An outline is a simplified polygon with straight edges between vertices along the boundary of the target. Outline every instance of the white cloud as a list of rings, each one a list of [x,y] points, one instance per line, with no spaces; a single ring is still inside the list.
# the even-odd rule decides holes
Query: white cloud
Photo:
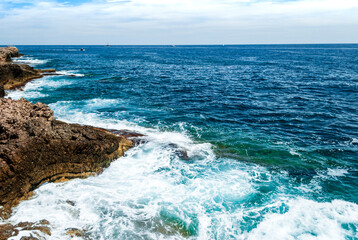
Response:
[[[95,1],[79,5],[61,4],[51,1],[45,1],[35,2],[33,6],[25,8],[13,9],[0,19],[0,31],[6,33],[2,40],[8,43],[68,44],[77,43],[99,44],[109,41],[113,44],[158,44],[223,43],[262,43],[307,42],[358,42],[358,31],[352,31],[358,27],[358,0],[301,0],[284,2],[279,1],[228,0],[109,0],[107,1]],[[19,37],[26,32],[26,38]],[[348,31],[342,33],[342,28]]]

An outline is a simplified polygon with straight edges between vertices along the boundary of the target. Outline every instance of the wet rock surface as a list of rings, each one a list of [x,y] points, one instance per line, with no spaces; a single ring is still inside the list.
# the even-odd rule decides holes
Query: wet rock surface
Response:
[[[115,134],[123,136],[127,139],[131,140],[134,144],[136,146],[146,143],[147,141],[144,137],[146,136],[140,133],[127,130],[107,130]]]
[[[176,144],[172,143],[168,144],[168,146],[172,149],[174,154],[178,156],[180,159],[185,160],[189,160],[189,157],[186,149],[183,148]]]
[[[72,238],[78,237],[82,239],[92,239],[89,236],[88,232],[86,230],[82,230],[75,228],[68,228],[70,229],[66,229],[66,235],[71,237]]]
[[[84,178],[101,172],[103,168],[108,167],[111,161],[123,155],[125,151],[132,147],[134,143],[123,136],[102,129],[74,124],[69,124],[54,119],[53,112],[47,105],[40,103],[33,104],[24,99],[16,100],[1,98],[0,103],[0,207],[0,217],[8,218],[12,207],[16,205],[23,199],[30,197],[33,190],[45,182],[53,182],[64,181],[74,178]]]
[[[24,240],[27,239],[33,239],[35,240],[44,239],[45,236],[51,236],[51,230],[49,226],[47,225],[51,224],[46,220],[42,220],[34,223],[32,222],[21,222],[15,225],[9,224],[11,223],[1,224],[0,227],[0,240],[4,240],[9,238],[18,236],[20,232],[27,231],[29,232],[28,236],[24,236],[20,238]]]

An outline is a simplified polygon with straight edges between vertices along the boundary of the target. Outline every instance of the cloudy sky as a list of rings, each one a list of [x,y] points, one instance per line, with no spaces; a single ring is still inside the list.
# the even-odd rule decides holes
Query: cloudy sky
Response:
[[[0,0],[0,45],[13,44],[107,44],[162,44],[244,44],[317,43],[358,43],[358,0],[76,0],[72,1],[60,0]]]

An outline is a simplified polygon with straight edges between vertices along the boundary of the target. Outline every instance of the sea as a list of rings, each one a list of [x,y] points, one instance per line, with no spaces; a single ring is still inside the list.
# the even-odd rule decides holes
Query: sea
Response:
[[[51,237],[36,231],[22,231],[16,239],[32,234],[41,239],[71,239],[67,231],[74,228],[83,231],[83,235],[72,239],[216,239],[290,240],[297,239],[358,240],[358,44],[316,44],[310,45],[124,46],[16,46],[24,56],[14,60],[41,69],[55,68],[62,75],[42,77],[29,83],[21,90],[7,91],[8,97],[15,99],[25,98],[34,103],[43,102],[50,106],[56,118],[63,121],[112,129],[124,129],[144,134],[144,141],[113,162],[102,174],[84,179],[76,179],[62,183],[47,183],[36,189],[34,197],[19,204],[8,221],[14,224],[25,221],[34,222],[44,219],[50,221]]]

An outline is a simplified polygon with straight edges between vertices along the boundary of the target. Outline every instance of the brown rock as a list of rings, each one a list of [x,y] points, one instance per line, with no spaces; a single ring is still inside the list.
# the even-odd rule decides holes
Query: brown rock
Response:
[[[29,81],[43,76],[43,73],[52,73],[56,71],[53,69],[37,70],[28,65],[24,64],[20,64],[12,63],[11,60],[12,57],[17,57],[21,56],[21,55],[16,47],[7,47],[3,48],[0,48],[0,85],[4,85],[4,89],[12,89],[20,87],[25,85]]]
[[[34,237],[31,233],[29,237],[24,237],[26,236],[21,237],[20,240],[39,240],[39,239],[35,237]]]
[[[1,240],[6,239],[7,239],[13,236],[17,236],[19,232],[20,231],[16,229],[15,226],[12,225],[8,223],[6,224],[0,225],[0,238]]]
[[[114,134],[102,129],[74,124],[68,124],[54,119],[52,110],[47,105],[40,103],[33,104],[24,99],[16,100],[1,98],[0,103],[0,205],[3,219],[8,217],[12,206],[16,205],[21,200],[30,197],[33,190],[45,182],[52,182],[63,181],[74,178],[84,178],[101,172],[104,167],[108,167],[111,161],[123,155],[126,150],[133,146],[133,143],[122,136]]]
[[[54,69],[39,69],[38,71],[42,73],[54,73],[57,71]]]
[[[0,225],[0,240],[5,239],[7,239],[18,235],[20,231],[34,231],[33,233],[37,235],[39,234],[35,232],[37,231],[41,232],[46,235],[51,236],[51,232],[49,227],[44,225],[49,225],[49,222],[46,220],[42,220],[40,221],[35,223],[31,222],[21,222],[15,225],[13,225],[9,223]],[[39,239],[34,237],[31,233],[29,237],[23,237],[20,239]]]
[[[12,57],[19,57],[20,55],[18,49],[15,47],[2,47],[4,48],[0,48],[0,62],[10,62]]]
[[[82,230],[75,228],[71,228],[69,229],[65,229],[67,230],[66,235],[68,235],[72,238],[77,237],[83,237],[85,235],[85,231],[83,230]]]
[[[31,80],[42,77],[42,75],[36,70],[30,66],[23,64],[7,63],[3,63],[5,64],[0,64],[0,84],[3,84],[5,89],[12,89],[23,86],[28,82]]]
[[[144,140],[146,139],[142,137],[146,136],[140,133],[135,132],[127,130],[116,130],[110,129],[112,130],[107,130],[115,134],[120,135],[126,138],[127,139],[131,140],[134,144],[136,146],[143,144],[147,142],[147,140]]]

